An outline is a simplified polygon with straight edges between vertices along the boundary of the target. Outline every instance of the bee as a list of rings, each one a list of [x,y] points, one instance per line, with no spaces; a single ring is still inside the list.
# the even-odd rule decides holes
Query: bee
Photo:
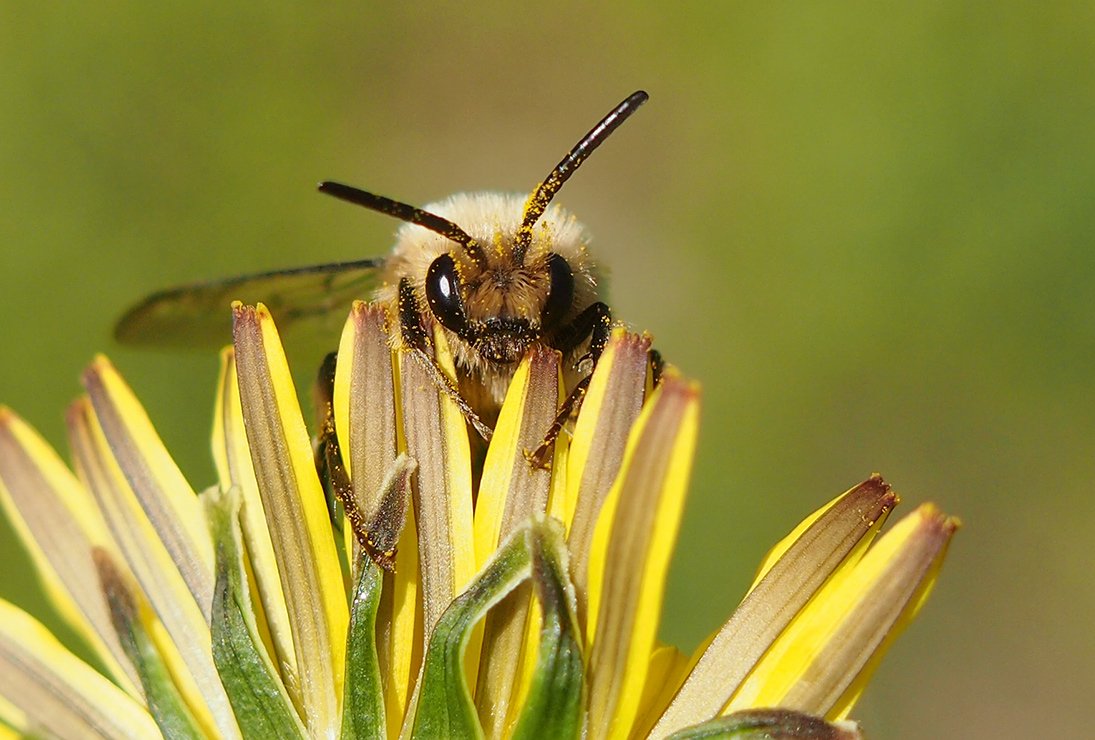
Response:
[[[400,324],[392,342],[415,353],[427,366],[439,388],[455,400],[470,424],[487,440],[508,385],[525,353],[537,343],[560,351],[569,375],[567,387],[572,389],[533,457],[540,460],[582,400],[592,370],[607,343],[612,321],[611,312],[599,293],[600,272],[588,249],[584,228],[552,200],[563,185],[596,148],[649,98],[642,90],[625,98],[585,134],[528,196],[485,193],[462,194],[419,208],[334,181],[321,182],[319,191],[404,221],[389,257],[275,271],[179,287],[153,294],[127,312],[116,325],[115,337],[124,344],[219,346],[224,340],[223,309],[232,299],[263,299],[282,328],[340,310],[370,290]],[[439,325],[451,349],[458,373],[455,384],[437,365],[430,345]]]

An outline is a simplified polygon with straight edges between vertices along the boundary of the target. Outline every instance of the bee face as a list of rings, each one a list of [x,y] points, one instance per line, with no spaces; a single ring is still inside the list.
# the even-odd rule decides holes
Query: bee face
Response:
[[[423,322],[441,325],[459,363],[473,369],[482,365],[507,366],[516,363],[535,342],[551,343],[555,333],[583,307],[597,300],[597,272],[586,247],[587,238],[581,226],[561,208],[552,208],[541,218],[523,255],[519,254],[517,237],[526,197],[484,193],[459,195],[424,208],[459,225],[484,248],[478,259],[448,239],[411,223],[400,228],[395,248],[387,266],[387,285],[380,290],[378,298],[389,301],[397,299],[396,287],[403,278],[411,282]]]

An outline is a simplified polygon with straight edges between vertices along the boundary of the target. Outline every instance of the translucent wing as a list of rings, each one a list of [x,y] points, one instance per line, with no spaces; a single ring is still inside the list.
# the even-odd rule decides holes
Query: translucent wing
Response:
[[[181,286],[152,294],[124,314],[115,326],[115,338],[123,344],[193,349],[215,349],[232,342],[230,305],[235,299],[250,303],[261,301],[270,309],[280,330],[302,324],[314,325],[318,329],[341,326],[353,299],[369,299],[378,282],[383,259],[370,259],[267,272]]]

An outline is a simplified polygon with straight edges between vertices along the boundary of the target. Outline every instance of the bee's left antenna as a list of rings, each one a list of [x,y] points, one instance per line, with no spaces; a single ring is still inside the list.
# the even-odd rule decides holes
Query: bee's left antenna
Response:
[[[325,181],[318,184],[319,191],[335,197],[394,217],[403,221],[421,226],[460,244],[469,257],[482,268],[487,268],[487,258],[480,244],[458,225],[440,216],[404,203],[368,192],[355,187],[332,181]]]
[[[650,98],[645,91],[640,90],[631,94],[611,111],[587,133],[555,167],[549,175],[535,189],[526,203],[521,223],[515,239],[514,256],[518,263],[522,263],[530,245],[533,227],[562,186],[592,152],[641,105]]]

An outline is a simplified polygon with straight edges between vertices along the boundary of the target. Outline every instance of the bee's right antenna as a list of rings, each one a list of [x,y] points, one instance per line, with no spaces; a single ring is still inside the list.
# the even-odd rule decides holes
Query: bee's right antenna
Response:
[[[405,222],[416,224],[461,244],[468,256],[482,268],[487,268],[487,258],[480,244],[459,226],[445,218],[413,206],[365,191],[355,187],[332,181],[324,181],[319,184],[318,189],[325,194],[392,216]]]
[[[561,187],[589,155],[649,97],[645,91],[640,90],[631,94],[611,111],[583,137],[536,188],[526,203],[521,223],[515,239],[514,256],[518,264],[523,261],[531,242],[533,227]]]

